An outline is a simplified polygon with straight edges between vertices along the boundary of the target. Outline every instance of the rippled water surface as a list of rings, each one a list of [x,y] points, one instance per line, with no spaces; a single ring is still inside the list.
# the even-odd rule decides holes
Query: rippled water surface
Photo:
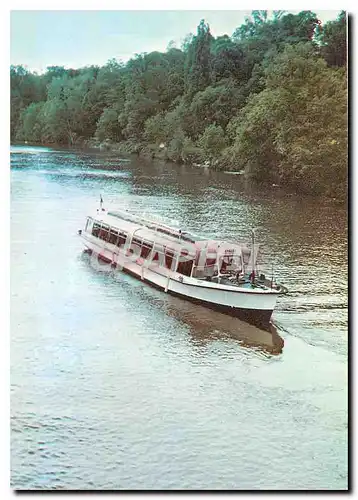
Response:
[[[213,172],[206,169],[147,162],[137,159],[120,159],[116,155],[27,147],[12,147],[11,164],[11,485],[20,489],[347,489],[347,225],[346,208],[329,202],[282,193],[276,188],[261,190],[248,185],[240,176]],[[164,294],[124,274],[92,269],[77,234],[88,212],[96,208],[100,192],[108,208],[116,206],[141,214],[155,214],[181,223],[186,229],[224,239],[244,239],[255,226],[263,249],[263,262],[274,264],[275,276],[289,288],[290,294],[280,298],[273,319],[285,345],[280,355],[269,352],[270,335],[242,322]]]

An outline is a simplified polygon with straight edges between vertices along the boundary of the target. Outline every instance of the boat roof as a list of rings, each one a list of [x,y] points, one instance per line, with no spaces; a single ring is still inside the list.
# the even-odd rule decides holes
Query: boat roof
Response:
[[[143,217],[132,214],[130,212],[117,210],[99,210],[93,215],[93,219],[97,220],[123,231],[132,232],[135,230],[134,238],[140,238],[161,245],[168,247],[169,246],[177,250],[182,247],[186,248],[192,245],[198,248],[216,248],[223,243],[228,244],[228,242],[212,239],[184,231],[177,227],[172,227],[162,222],[147,219]],[[229,242],[230,246],[239,248],[237,244]]]
[[[129,229],[133,230],[133,225],[139,226],[143,226],[143,230],[151,230],[147,233],[152,237],[154,230],[156,234],[156,238],[162,235],[167,239],[168,238],[174,241],[186,241],[194,244],[198,242],[204,242],[208,241],[208,238],[181,230],[179,227],[172,227],[160,221],[150,220],[143,217],[132,214],[126,211],[113,210],[107,211],[105,210],[101,212],[97,211],[94,218],[117,228]],[[137,230],[136,235],[141,231],[142,233],[142,230]],[[119,220],[121,220],[119,228]]]

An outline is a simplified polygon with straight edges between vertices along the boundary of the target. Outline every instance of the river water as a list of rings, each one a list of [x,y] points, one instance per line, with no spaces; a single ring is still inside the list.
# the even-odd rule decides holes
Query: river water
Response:
[[[279,187],[264,190],[251,186],[241,176],[192,167],[121,158],[110,153],[13,146],[11,151],[11,486],[17,489],[254,489],[346,489],[348,480],[347,209],[331,202],[281,192]],[[93,270],[77,235],[88,213],[97,207],[100,193],[108,208],[116,206],[141,214],[154,214],[177,221],[189,230],[221,239],[247,239],[255,226],[266,264],[273,263],[275,277],[289,288],[289,294],[280,298],[273,317],[279,335],[285,340],[282,352],[274,354],[270,351],[268,333],[234,319],[169,296],[121,273]]]

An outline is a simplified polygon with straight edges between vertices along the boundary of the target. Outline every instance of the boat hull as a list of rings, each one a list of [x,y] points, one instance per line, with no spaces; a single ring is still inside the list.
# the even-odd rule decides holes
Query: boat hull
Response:
[[[244,309],[246,308],[232,306],[209,301],[176,292],[172,290],[167,291],[172,295],[209,308],[216,311],[226,314],[261,328],[268,329],[270,324],[270,320],[274,309]]]

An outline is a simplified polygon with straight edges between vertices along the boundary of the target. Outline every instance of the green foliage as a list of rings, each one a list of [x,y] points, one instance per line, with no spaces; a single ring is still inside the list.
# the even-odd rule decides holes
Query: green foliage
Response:
[[[256,46],[260,51],[266,43],[267,48],[270,46],[280,44],[306,42],[312,40],[319,22],[317,15],[310,11],[303,11],[298,14],[288,14],[281,11],[273,11],[273,18],[268,20],[267,11],[252,11],[251,17],[246,17],[244,24],[235,30],[233,36],[233,40],[243,45]]]
[[[198,144],[202,149],[204,151],[206,158],[213,160],[226,146],[226,140],[224,131],[222,127],[211,124],[205,130],[198,140]]]
[[[167,153],[169,159],[172,161],[177,162],[175,161],[180,161],[182,157],[182,153],[184,145],[185,136],[182,130],[180,129],[175,132],[174,137],[170,140]]]
[[[202,19],[195,34],[185,36],[180,50],[171,42],[166,51],[137,54],[126,63],[111,59],[103,67],[91,66],[75,69],[51,65],[42,76],[29,72],[22,66],[12,66],[10,70],[11,92],[11,139],[40,142],[72,144],[90,140],[121,142],[121,150],[129,152],[147,151],[180,162],[201,162],[207,160],[218,168],[233,170],[245,169],[246,174],[260,181],[277,181],[309,192],[345,193],[347,150],[346,14],[342,12],[335,21],[322,25],[313,12],[304,10],[296,15],[274,10],[271,16],[264,10],[254,10],[234,32],[233,36],[212,36],[209,25]]]
[[[240,83],[243,83],[250,78],[250,67],[242,48],[238,44],[233,42],[227,35],[219,37],[212,42],[211,47],[211,79],[213,83],[225,78],[232,78],[236,80]]]
[[[144,135],[147,142],[151,143],[155,143],[160,144],[158,143],[166,142],[168,136],[165,117],[162,112],[157,114],[151,117],[146,120],[145,125],[145,130]]]
[[[20,120],[20,125],[17,131],[16,139],[19,140],[35,142],[41,142],[42,136],[42,130],[44,122],[43,110],[45,103],[41,102],[39,103],[32,103],[26,108],[22,110]]]
[[[11,98],[10,105],[11,113],[10,128],[11,138],[15,138],[17,131],[17,129],[20,125],[19,121],[22,110],[31,104],[46,100],[46,84],[38,76],[27,71],[27,69],[22,66],[10,66],[10,80]]]
[[[274,11],[273,18],[269,20],[265,12],[267,11],[253,11],[251,17],[247,17],[244,24],[234,31],[232,38],[240,45],[246,59],[246,63],[252,72],[255,65],[260,65],[265,59],[270,52],[280,52],[286,44],[296,44],[302,42],[313,42],[313,37],[319,23],[316,15],[310,11],[303,11],[298,14],[285,14],[281,11]]]
[[[225,128],[229,120],[233,113],[237,113],[244,104],[245,100],[244,87],[239,87],[233,79],[223,79],[214,86],[209,86],[203,91],[199,91],[193,96],[192,100],[189,104],[183,100],[176,110],[177,118],[181,127],[188,136],[195,140],[202,134],[206,127],[213,123]]]
[[[323,60],[314,56],[311,45],[301,44],[296,47],[288,46],[266,70],[266,88],[260,93],[251,97],[242,112],[229,124],[228,131],[234,138],[233,157],[239,166],[258,179],[268,178],[273,179],[279,178],[284,184],[291,184],[312,192],[340,193],[344,191],[347,172],[347,80],[345,71],[330,69]]]
[[[98,140],[103,141],[108,139],[114,142],[119,142],[124,138],[122,133],[121,128],[119,121],[119,115],[118,111],[114,108],[105,108],[102,113],[98,122],[95,135]]]
[[[277,173],[277,153],[274,142],[275,138],[274,131],[276,124],[280,122],[284,115],[284,109],[281,104],[282,95],[280,89],[269,91],[266,89],[261,93],[251,96],[247,104],[237,116],[228,124],[228,133],[233,143],[231,150],[233,170],[238,170],[245,169],[246,173],[257,180],[265,180],[276,177]]]
[[[203,155],[201,149],[189,138],[184,134],[182,130],[178,130],[175,134],[173,138],[169,143],[167,154],[168,159],[172,161],[177,162],[184,161],[182,162],[192,163],[197,162],[202,160]]]
[[[321,52],[328,65],[331,66],[342,67],[346,65],[347,59],[347,17],[345,12],[341,11],[336,21],[327,22],[324,26],[319,29],[318,40],[321,46]]]
[[[193,39],[188,49],[185,65],[186,75],[185,89],[187,93],[192,95],[197,92],[204,89],[210,84],[211,65],[210,56],[210,50],[213,39],[209,26],[204,20],[201,20],[197,30],[197,34]]]

